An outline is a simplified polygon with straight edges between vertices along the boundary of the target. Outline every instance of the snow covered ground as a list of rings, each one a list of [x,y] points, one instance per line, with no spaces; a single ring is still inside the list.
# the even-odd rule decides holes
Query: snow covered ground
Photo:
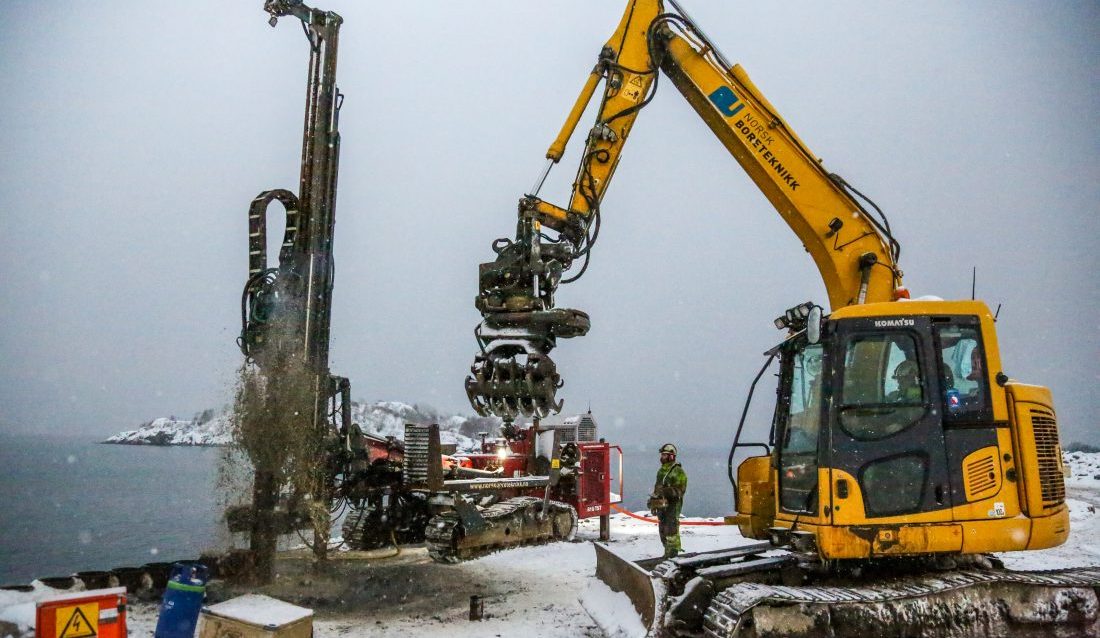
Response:
[[[1054,569],[1082,565],[1100,564],[1100,502],[1100,453],[1070,452],[1063,455],[1065,464],[1070,473],[1066,480],[1066,501],[1070,509],[1071,532],[1067,544],[1050,549],[1028,552],[1005,553],[1000,556],[1008,568],[1022,570]]]
[[[336,614],[318,613],[314,625],[317,638],[373,636],[391,637],[447,635],[456,638],[493,636],[562,637],[637,636],[645,633],[627,597],[610,590],[595,578],[595,553],[590,541],[598,539],[598,519],[583,520],[576,541],[514,550],[443,568],[453,575],[454,587],[476,593],[481,589],[477,583],[493,583],[492,590],[507,592],[485,596],[485,620],[469,621],[468,597],[461,597],[461,603],[427,613],[356,616],[353,609]],[[617,514],[612,517],[612,544],[617,552],[632,558],[660,555],[661,549],[655,525]],[[0,591],[0,621],[24,626],[34,620],[34,601],[59,593],[36,582],[34,593]],[[682,533],[686,551],[699,551],[747,543],[734,528],[725,526],[684,527]],[[154,603],[130,601],[128,623],[131,638],[152,637],[158,612]],[[405,549],[406,560],[430,563],[422,548]],[[585,609],[586,605],[595,612],[600,624]],[[603,627],[613,628],[608,634]]]
[[[317,638],[397,637],[446,635],[457,638],[490,636],[555,637],[613,636],[619,638],[644,635],[644,630],[625,595],[612,592],[595,577],[595,555],[590,541],[598,538],[598,520],[583,521],[576,541],[509,551],[453,566],[441,567],[457,595],[429,611],[395,610],[389,613],[356,613],[355,609],[318,612],[314,623]],[[1008,567],[1015,569],[1041,569],[1100,564],[1100,453],[1070,453],[1065,456],[1072,475],[1067,481],[1067,501],[1071,509],[1072,533],[1067,545],[1049,550],[1001,555]],[[612,545],[619,554],[632,558],[653,556],[661,553],[655,525],[618,515],[612,517]],[[682,533],[686,551],[703,551],[748,543],[733,527],[723,526],[683,526]],[[35,601],[57,592],[35,582],[36,590],[29,593],[0,591],[0,621],[24,626],[33,619]],[[130,606],[129,627],[132,638],[153,636],[157,611],[153,603],[136,602]],[[485,597],[485,620],[468,621],[468,593],[490,592]],[[409,564],[430,565],[423,548],[406,549],[401,560]],[[0,638],[5,638],[4,625],[0,624]]]

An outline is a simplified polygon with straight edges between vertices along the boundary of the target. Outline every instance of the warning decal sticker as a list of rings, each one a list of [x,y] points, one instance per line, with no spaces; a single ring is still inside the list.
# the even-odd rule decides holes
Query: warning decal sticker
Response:
[[[98,632],[99,608],[98,603],[93,602],[76,606],[60,608],[56,611],[56,638],[94,638]]]
[[[626,75],[629,79],[625,83],[622,91],[622,95],[631,101],[637,103],[642,97],[643,82],[641,76],[627,73]]]

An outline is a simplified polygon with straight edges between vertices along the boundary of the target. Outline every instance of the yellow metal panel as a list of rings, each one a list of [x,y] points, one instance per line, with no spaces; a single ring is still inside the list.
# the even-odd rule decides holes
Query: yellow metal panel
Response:
[[[819,555],[826,560],[853,558],[867,558],[871,556],[871,538],[862,537],[852,533],[845,527],[838,527],[822,526],[809,529],[815,533]]]
[[[819,554],[825,559],[855,559],[879,556],[908,554],[957,553],[963,548],[963,531],[961,525],[948,523],[923,525],[813,526],[800,526],[801,529],[814,532],[818,543]]]
[[[954,520],[959,521],[971,521],[998,518],[1011,519],[1020,515],[1020,498],[1017,486],[1018,474],[1016,467],[1016,457],[1013,446],[1011,433],[1008,428],[998,428],[997,433],[998,443],[995,449],[999,466],[999,482],[996,490],[977,494],[967,492],[968,498],[972,496],[977,498],[972,502],[954,505]],[[968,462],[990,448],[983,448],[965,458],[961,469],[964,473]],[[961,471],[954,467],[951,471]]]
[[[1068,507],[1063,505],[1055,509],[1055,513],[1050,516],[1042,517],[1033,519],[1031,537],[1026,549],[1033,550],[1050,548],[1064,544],[1069,535],[1070,525]]]
[[[1021,503],[1025,514],[1032,517],[1047,516],[1064,502],[1064,480],[1060,446],[1057,441],[1057,429],[1050,391],[1046,388],[1012,382],[1006,385],[1012,411],[1012,427],[1016,451]]]
[[[1022,550],[1026,548],[1031,534],[1032,521],[1022,516],[1009,519],[989,520],[977,520],[962,523],[964,538],[963,553],[978,553]]]
[[[963,543],[963,533],[960,525],[951,524],[949,525],[901,525],[896,528],[880,527],[875,536],[872,550],[875,555],[903,555],[954,552],[962,551]]]
[[[737,471],[738,488],[737,501],[737,510],[739,514],[736,520],[743,537],[759,539],[767,538],[767,528],[773,525],[775,513],[775,491],[773,487],[770,456],[757,456],[748,458],[739,465]]]
[[[1000,461],[1000,453],[997,446],[990,446],[972,452],[963,459],[961,468],[952,468],[961,472],[966,500],[970,502],[996,495],[1000,490],[1003,477]]]
[[[1064,543],[1069,535],[1069,510],[1065,505],[1055,508],[1052,515],[1028,519],[1022,515],[1012,518],[967,522],[962,524],[964,531],[964,553],[975,553],[1032,550],[1055,547]]]
[[[828,559],[848,559],[890,555],[944,553],[961,553],[966,554],[1044,549],[1062,544],[1068,536],[1068,511],[1064,509],[1052,516],[1030,520],[1021,516],[1009,519],[971,521],[964,523],[913,525],[822,526],[799,525],[801,529],[815,532],[821,557]]]

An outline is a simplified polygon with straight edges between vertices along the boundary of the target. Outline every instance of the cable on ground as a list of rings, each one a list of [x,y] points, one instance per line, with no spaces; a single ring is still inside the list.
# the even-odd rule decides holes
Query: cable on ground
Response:
[[[615,511],[644,522],[655,524],[660,523],[657,519],[640,515],[630,511],[617,505],[613,504],[609,506]],[[724,526],[728,524],[723,521],[699,521],[684,520],[680,521],[680,526]]]

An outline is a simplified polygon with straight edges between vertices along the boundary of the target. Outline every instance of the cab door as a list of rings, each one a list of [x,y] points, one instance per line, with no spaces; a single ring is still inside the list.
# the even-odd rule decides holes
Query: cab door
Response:
[[[886,317],[837,320],[831,358],[833,399],[829,417],[829,437],[827,463],[830,468],[833,524],[857,524],[900,516],[920,515],[920,521],[951,521],[951,494],[940,408],[936,353],[931,340],[931,320],[927,317]]]
[[[777,453],[778,508],[783,513],[815,516],[819,509],[821,487],[819,483],[819,461],[823,429],[820,424],[824,415],[825,367],[826,360],[824,343],[808,344],[803,338],[782,346],[780,378],[774,423],[777,435],[774,441]]]

